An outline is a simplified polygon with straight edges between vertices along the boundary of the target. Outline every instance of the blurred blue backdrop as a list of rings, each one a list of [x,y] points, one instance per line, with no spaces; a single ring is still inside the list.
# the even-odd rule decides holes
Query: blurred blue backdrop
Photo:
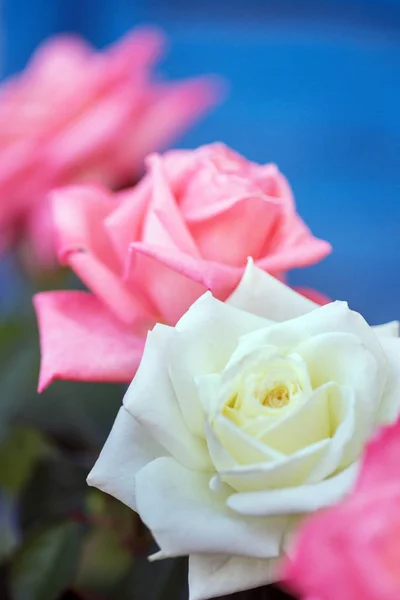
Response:
[[[333,243],[334,253],[320,265],[291,274],[292,283],[310,285],[335,298],[346,299],[373,323],[400,317],[400,235],[400,2],[393,0],[316,0],[312,2],[293,0],[203,0],[199,3],[183,0],[5,0],[2,22],[2,58],[3,76],[23,67],[30,53],[43,38],[58,31],[77,31],[99,46],[112,42],[135,24],[152,21],[162,26],[170,37],[171,50],[160,70],[172,78],[207,72],[220,73],[230,81],[231,91],[228,101],[187,135],[179,145],[189,147],[220,139],[252,159],[262,162],[275,161],[292,182],[300,212],[315,233]],[[3,266],[4,276],[10,269]]]

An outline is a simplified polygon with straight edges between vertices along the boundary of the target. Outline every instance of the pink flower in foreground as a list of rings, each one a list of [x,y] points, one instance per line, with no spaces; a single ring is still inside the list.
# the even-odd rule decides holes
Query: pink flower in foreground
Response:
[[[284,578],[290,587],[308,600],[398,600],[400,596],[400,420],[396,425],[383,429],[367,448],[357,485],[352,495],[341,504],[311,517],[305,524],[296,541],[294,555],[284,569]]]
[[[25,71],[12,78],[0,88],[0,230],[3,239],[12,237],[15,243],[22,241],[27,258],[38,267],[52,266],[54,258],[51,221],[45,196],[52,187],[91,180],[116,188],[134,181],[142,170],[145,156],[150,152],[163,148],[197,118],[216,103],[220,90],[212,78],[197,78],[180,82],[156,82],[151,79],[153,65],[163,51],[164,37],[157,29],[138,29],[105,51],[96,53],[84,40],[70,36],[60,36],[43,43],[32,58]]]
[[[55,292],[39,294],[35,299],[41,335],[42,363],[39,388],[43,389],[54,379],[130,381],[137,368],[148,329],[158,322],[174,325],[193,302],[208,289],[219,299],[225,300],[241,279],[250,255],[258,267],[282,278],[289,268],[309,265],[323,258],[330,250],[329,244],[314,237],[297,214],[289,184],[274,164],[260,165],[248,161],[222,144],[214,144],[191,151],[170,151],[163,156],[153,155],[147,159],[147,173],[141,182],[129,191],[113,194],[104,188],[91,186],[77,186],[55,191],[53,200],[60,261],[74,270],[92,292]]]

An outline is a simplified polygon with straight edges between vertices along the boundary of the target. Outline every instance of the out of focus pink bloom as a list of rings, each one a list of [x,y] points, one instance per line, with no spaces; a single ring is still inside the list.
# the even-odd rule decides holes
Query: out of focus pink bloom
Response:
[[[281,278],[288,269],[313,264],[330,252],[330,244],[314,237],[297,213],[289,184],[274,164],[260,165],[248,161],[222,144],[214,144],[191,151],[169,151],[164,156],[152,155],[147,160],[147,173],[138,186],[115,195],[102,187],[78,186],[62,189],[54,193],[54,210],[60,260],[75,271],[91,292],[54,292],[36,295],[35,303],[39,320],[42,350],[42,364],[39,388],[43,389],[54,379],[130,381],[138,365],[147,332],[157,321],[173,325],[197,298],[208,289],[219,299],[225,300],[242,278],[249,255],[257,266]]]
[[[144,158],[150,152],[161,149],[216,103],[220,95],[220,87],[213,78],[201,77],[179,82],[157,82],[152,79],[153,65],[163,51],[164,37],[158,29],[145,28],[134,31],[106,51],[97,52],[82,40],[71,36],[58,36],[44,43],[37,51],[24,71],[3,84],[0,90],[0,233],[16,242],[23,241],[27,256],[37,268],[51,266],[54,260],[51,221],[45,194],[53,187],[84,181],[96,181],[115,189],[134,181],[142,171]]]
[[[283,576],[288,585],[306,600],[399,600],[400,596],[400,420],[395,425],[383,429],[367,448],[357,485],[352,495],[341,504],[315,515],[308,520],[298,534],[292,558],[285,566]]]

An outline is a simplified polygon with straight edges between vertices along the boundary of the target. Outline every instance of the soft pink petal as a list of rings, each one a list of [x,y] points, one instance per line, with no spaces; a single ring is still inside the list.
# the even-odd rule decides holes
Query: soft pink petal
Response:
[[[62,83],[64,78],[70,87],[69,76],[74,75],[82,70],[82,65],[93,56],[94,50],[87,42],[78,36],[70,35],[60,35],[48,39],[38,48],[28,64],[28,75],[32,72],[32,76],[39,77],[42,81],[47,80],[50,84],[55,81]]]
[[[152,196],[142,237],[142,241],[153,243],[156,239],[159,243],[158,236],[159,226],[155,232],[151,226],[151,220],[154,213],[157,218],[157,224],[160,222],[174,244],[174,246],[182,251],[195,257],[200,256],[196,245],[178,208],[177,202],[173,195],[166,177],[162,160],[160,156],[156,155],[152,155],[147,159],[147,163],[149,170],[147,177],[151,178],[152,182]]]
[[[140,239],[147,208],[150,202],[152,190],[151,181],[147,178],[143,178],[137,185],[116,195],[118,199],[115,209],[106,217],[104,224],[113,247],[119,258],[121,264],[125,264],[130,244]]]
[[[282,212],[282,207],[278,202],[274,202],[262,196],[229,197],[229,184],[226,190],[227,200],[216,203],[213,207],[206,206],[204,211],[198,211],[196,219],[188,219],[189,227],[202,255],[206,259],[238,267],[244,267],[249,256],[256,260],[259,256],[265,242],[273,233],[280,223]],[[202,194],[207,195],[207,187]]]
[[[197,173],[201,164],[199,160],[200,151],[203,147],[192,150],[178,149],[169,150],[161,155],[164,168],[164,173],[168,179],[169,185],[177,202],[185,220],[186,220],[186,213],[184,208],[184,204],[187,194],[187,187],[194,174]],[[148,160],[151,156],[146,159],[146,166]]]
[[[119,144],[125,135],[141,97],[140,90],[127,90],[126,85],[112,88],[108,93],[98,98],[87,110],[74,117],[68,126],[53,135],[46,147],[45,160],[49,167],[59,173],[59,177],[67,181],[79,181],[86,171],[90,172],[92,163],[104,162],[104,171],[99,169],[97,173],[97,180],[115,185],[115,181],[111,174],[119,168],[115,166],[114,146]],[[107,158],[109,163],[102,159]]]
[[[73,117],[93,110],[104,95],[109,96],[122,85],[131,84],[120,97],[126,102],[138,95],[140,89],[146,82],[153,63],[160,54],[164,45],[164,37],[159,29],[153,28],[138,28],[129,33],[114,45],[101,52],[96,52],[78,37],[68,36],[55,37],[41,46],[34,56],[27,71],[20,76],[21,86],[27,84],[25,95],[32,105],[34,100],[33,93],[38,95],[38,100],[42,99],[43,110],[47,108],[47,116],[42,119],[44,128],[48,130],[52,137],[54,133],[54,125],[58,129]],[[32,76],[31,82],[26,76]],[[49,106],[49,98],[53,99]]]
[[[379,489],[379,487],[393,481],[400,483],[400,419],[396,424],[382,428],[373,439],[369,443],[364,454],[363,464],[356,487],[356,493]]]
[[[170,266],[164,259],[167,250],[164,246],[154,253],[143,244],[138,243],[131,246],[131,250],[126,277],[132,288],[139,287],[144,290],[150,306],[157,316],[157,320],[174,326],[177,321],[198,297],[202,295],[207,289],[199,278],[186,276],[185,272]],[[187,256],[174,251],[177,256]],[[196,259],[188,258],[196,264]]]
[[[202,285],[197,289],[200,295],[206,290],[211,290],[214,296],[224,301],[237,285],[245,269],[237,268],[215,262],[200,259],[196,259],[191,256],[173,249],[155,245],[144,244],[139,242],[131,245],[131,258],[126,275],[128,281],[139,277],[140,272],[137,261],[139,255],[148,257],[172,271],[183,276],[182,285],[185,280],[187,285],[191,282],[196,282]],[[184,289],[181,289],[183,304],[186,304]],[[147,276],[152,276],[149,272]],[[167,308],[162,306],[163,310]]]
[[[28,65],[27,69],[16,77],[21,103],[19,110],[22,120],[29,128],[29,133],[39,135],[42,141],[48,136],[52,136],[71,119],[71,117],[96,98],[103,84],[105,71],[97,68],[96,61],[97,54],[84,40],[73,36],[58,36],[49,40],[39,47]],[[13,102],[15,106],[16,99],[14,94]]]
[[[371,494],[356,495],[339,505],[315,515],[306,521],[298,536],[290,559],[284,567],[283,578],[289,585],[291,589],[301,594],[301,597],[314,597],[322,600],[398,600],[400,593],[399,561],[400,557],[400,487],[398,483],[394,486],[386,487]]]
[[[106,54],[109,70],[112,66],[113,71],[125,77],[127,73],[132,74],[142,73],[146,76],[155,61],[161,57],[166,45],[166,39],[162,30],[156,27],[137,27],[127,34],[120,40],[108,49]]]
[[[293,268],[309,266],[325,258],[331,251],[331,245],[327,242],[314,237],[309,233],[304,233],[302,239],[285,243],[281,247],[277,247],[275,251],[256,261],[257,266],[271,273],[286,271]],[[284,231],[280,235],[284,237]]]
[[[64,178],[69,176],[70,180],[79,181],[81,173],[96,171],[96,179],[113,186],[118,184],[118,178],[122,176],[116,154],[121,151],[127,131],[131,131],[130,136],[135,138],[134,123],[142,117],[143,105],[148,104],[149,72],[153,63],[160,54],[164,45],[164,37],[161,31],[155,28],[138,28],[129,33],[119,42],[102,53],[93,54],[93,60],[96,71],[92,73],[90,95],[85,102],[81,92],[82,106],[74,117],[68,127],[63,129],[49,140],[47,151],[46,162],[54,169],[60,170]]]
[[[21,216],[27,208],[33,205],[35,201],[41,198],[52,182],[52,174],[41,167],[41,158],[44,152],[35,141],[27,139],[10,144],[3,149],[0,164],[0,215],[0,223],[4,225]]]
[[[286,177],[281,173],[276,165],[272,163],[269,163],[264,165],[254,165],[254,176],[258,183],[267,195],[271,197],[279,200],[288,213],[296,214],[296,205],[291,187]]]
[[[400,596],[400,464],[399,460],[400,446],[400,420],[395,425],[382,429],[367,447],[356,489],[347,500],[310,518],[300,530],[291,557],[284,566],[283,577],[293,590],[309,597],[326,600],[397,600]]]
[[[226,202],[234,198],[261,196],[267,201],[281,204],[281,199],[276,193],[275,181],[279,174],[278,168],[274,165],[261,166],[251,162],[224,144],[217,142],[203,146],[192,152],[192,163],[195,163],[191,176],[187,181],[181,195],[181,206],[185,215],[189,220],[196,219],[204,211],[212,211],[222,202]]]
[[[184,131],[219,102],[223,94],[220,81],[209,77],[201,77],[177,83],[167,83],[154,87],[149,103],[140,120],[135,126],[135,133],[121,148],[121,161],[126,160],[131,164],[133,168],[143,164],[144,158],[153,151],[163,149]]]
[[[53,214],[53,218],[57,232],[57,241],[60,260],[64,263],[68,258],[69,253],[76,251],[91,252],[108,267],[115,270],[122,269],[114,253],[103,224],[106,217],[116,207],[116,201],[112,194],[105,188],[95,185],[74,185],[58,189],[52,192],[51,199]]]
[[[90,255],[83,252],[74,252],[69,255],[68,260],[69,266],[79,275],[83,282],[91,282],[88,286],[96,295],[123,324],[130,326],[134,326],[143,321],[147,322],[150,325],[154,320],[150,306],[146,306],[142,299],[133,295],[121,281],[119,277]]]
[[[52,271],[58,268],[58,263],[56,249],[54,225],[51,215],[51,209],[49,205],[49,198],[43,198],[43,201],[37,201],[31,209],[25,216],[24,221],[22,238],[19,244],[19,252],[22,253],[24,265],[32,272],[41,272]]]
[[[140,299],[130,292],[122,280],[122,274],[123,266],[114,252],[113,248],[104,225],[104,220],[115,206],[116,200],[111,194],[100,186],[73,186],[59,190],[53,193],[53,208],[58,244],[59,257],[61,262],[70,266],[82,280],[109,308],[121,321],[127,324],[134,324],[146,318],[153,320],[147,308]]]
[[[39,293],[33,298],[39,324],[42,360],[39,381],[39,391],[43,390],[53,381],[57,379],[87,381],[100,381],[127,382],[131,380],[139,364],[145,340],[145,331],[140,331],[138,335],[132,330],[117,321],[98,299],[89,293],[77,291]]]

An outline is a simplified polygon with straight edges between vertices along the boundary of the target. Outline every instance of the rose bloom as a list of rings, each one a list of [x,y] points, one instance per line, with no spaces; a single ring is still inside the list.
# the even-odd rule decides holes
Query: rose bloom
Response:
[[[319,307],[258,268],[250,261],[243,279],[225,304],[207,293],[197,300],[174,328],[159,323],[148,335],[142,361],[127,393],[111,433],[87,481],[133,508],[152,532],[160,549],[155,558],[189,555],[190,600],[200,600],[266,584],[277,579],[276,568],[302,516],[340,500],[353,485],[361,452],[378,423],[394,419],[400,411],[400,371],[397,367],[400,344],[396,322],[374,330],[342,301]]]
[[[136,29],[104,52],[96,52],[79,37],[59,36],[42,43],[25,70],[3,84],[0,89],[0,225],[2,244],[22,241],[24,258],[32,267],[41,268],[53,266],[55,259],[53,247],[51,220],[45,195],[52,187],[88,180],[95,180],[115,189],[135,180],[142,171],[144,158],[149,152],[163,148],[202,114],[216,103],[220,95],[220,87],[214,79],[198,78],[181,82],[159,82],[152,79],[153,64],[163,52],[164,38],[160,30],[150,29]]]
[[[284,566],[283,577],[290,586],[308,600],[315,598],[319,600],[398,600],[400,596],[400,420],[394,425],[382,430],[376,438],[368,445],[361,471],[354,493],[341,504],[314,516],[307,521],[300,532],[290,561]]]
[[[102,187],[81,186],[62,189],[54,194],[54,216],[58,237],[59,256],[62,263],[70,266],[92,292],[71,291],[40,294],[35,299],[41,334],[42,358],[40,390],[55,378],[129,382],[134,374],[141,356],[147,331],[158,321],[173,325],[199,296],[210,289],[217,298],[225,300],[235,287],[243,274],[248,256],[252,256],[259,267],[281,277],[291,268],[309,265],[323,258],[330,250],[330,244],[314,238],[296,211],[289,183],[274,164],[260,165],[251,162],[221,144],[215,144],[192,151],[169,151],[164,156],[152,155],[147,160],[147,173],[141,182],[130,190],[115,195]]]

